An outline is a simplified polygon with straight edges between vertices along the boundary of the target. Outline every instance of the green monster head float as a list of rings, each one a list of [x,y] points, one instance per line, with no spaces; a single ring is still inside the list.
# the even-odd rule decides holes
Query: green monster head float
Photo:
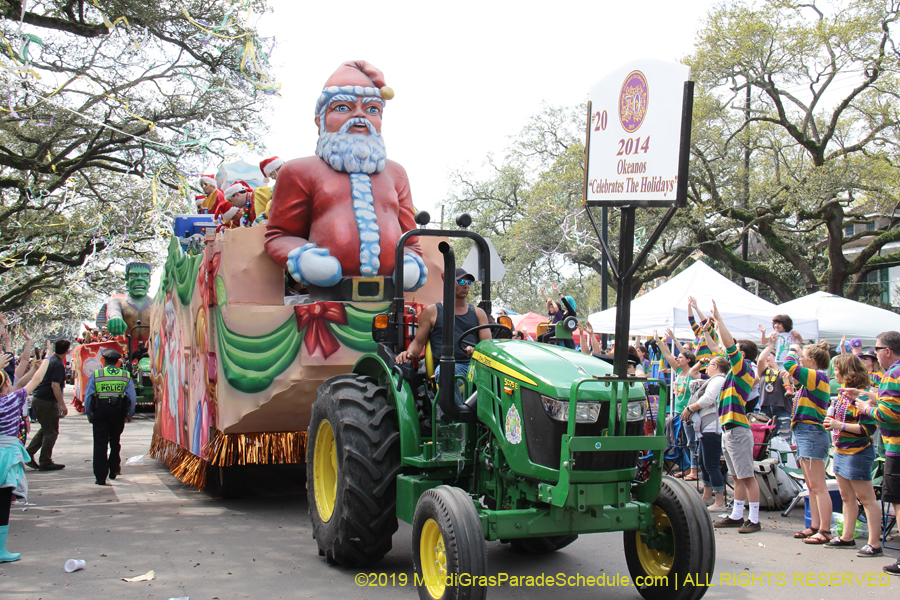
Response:
[[[151,265],[143,262],[133,262],[126,265],[125,275],[127,292],[125,297],[112,297],[107,303],[107,328],[110,333],[116,336],[125,334],[140,321],[145,325],[149,324],[147,317],[144,313],[152,301],[148,295],[151,278]],[[142,332],[139,337],[143,337],[146,333]]]
[[[151,264],[140,262],[131,262],[126,267],[126,286],[130,297],[136,300],[140,300],[147,296],[149,290],[151,278]]]

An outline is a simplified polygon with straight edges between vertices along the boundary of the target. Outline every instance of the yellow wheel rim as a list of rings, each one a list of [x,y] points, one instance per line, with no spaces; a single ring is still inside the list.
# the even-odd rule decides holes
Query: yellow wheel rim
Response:
[[[637,555],[641,565],[646,574],[652,576],[666,576],[670,571],[674,562],[674,555],[669,554],[662,550],[651,548],[643,542],[641,535],[641,531],[635,531]],[[660,534],[672,538],[672,528],[669,518],[665,512],[657,506],[654,506],[654,527]]]
[[[423,526],[420,537],[420,560],[425,586],[430,596],[435,599],[443,597],[446,588],[447,562],[444,541],[438,524],[432,519],[428,519]]]
[[[323,420],[320,424],[317,431],[313,459],[315,500],[320,519],[324,522],[330,521],[335,509],[338,467],[337,462],[337,452],[334,433],[329,421]]]

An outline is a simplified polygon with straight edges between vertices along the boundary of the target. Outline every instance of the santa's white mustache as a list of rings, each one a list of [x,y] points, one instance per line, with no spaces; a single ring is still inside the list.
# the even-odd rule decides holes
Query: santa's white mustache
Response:
[[[342,125],[338,132],[339,133],[348,133],[351,127],[358,125],[365,125],[370,135],[381,135],[376,130],[373,124],[367,119],[360,117],[356,117],[350,119]]]

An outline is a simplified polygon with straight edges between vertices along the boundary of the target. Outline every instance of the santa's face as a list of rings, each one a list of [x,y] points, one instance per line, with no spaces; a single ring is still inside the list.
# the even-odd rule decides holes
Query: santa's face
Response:
[[[376,132],[381,133],[382,111],[382,106],[380,102],[369,98],[359,98],[354,101],[342,100],[335,101],[327,107],[325,114],[325,131],[331,133],[338,132],[345,123],[351,119],[365,119],[372,124]],[[364,123],[358,123],[351,126],[347,131],[349,133],[369,135],[369,129]]]
[[[202,181],[201,183],[201,187],[204,192],[208,195],[212,193],[216,188],[216,186],[212,184],[207,181]]]

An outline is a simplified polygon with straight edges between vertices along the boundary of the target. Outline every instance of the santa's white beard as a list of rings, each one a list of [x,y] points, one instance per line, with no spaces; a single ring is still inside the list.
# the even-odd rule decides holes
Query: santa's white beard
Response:
[[[386,166],[386,150],[382,135],[376,132],[370,122],[365,119],[352,119],[343,125],[340,132],[322,132],[319,137],[315,154],[326,161],[334,170],[349,173],[362,173],[367,174],[380,173]],[[370,134],[354,134],[345,132],[358,122],[368,125]]]

